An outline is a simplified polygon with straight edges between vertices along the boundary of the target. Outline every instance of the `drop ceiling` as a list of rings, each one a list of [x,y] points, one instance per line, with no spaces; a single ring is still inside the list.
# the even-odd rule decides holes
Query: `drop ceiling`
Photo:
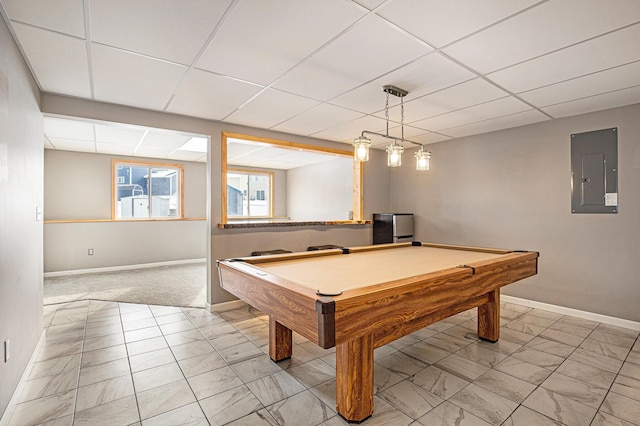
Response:
[[[267,0],[193,0],[187,3],[171,0],[0,0],[1,9],[41,91],[209,119],[348,143],[364,129],[385,133],[385,96],[380,87],[389,83],[410,92],[404,99],[405,137],[426,144],[640,102],[640,0],[508,0],[447,2],[439,0]],[[399,135],[401,118],[399,98],[390,97],[390,133]],[[112,147],[97,137],[103,130],[93,123],[95,152]],[[137,138],[123,134],[111,140],[113,146],[125,146]],[[168,149],[169,142],[150,130],[150,136]],[[53,142],[50,148],[67,149],[73,139],[67,139],[68,145]],[[374,141],[374,146],[383,147],[385,141]]]

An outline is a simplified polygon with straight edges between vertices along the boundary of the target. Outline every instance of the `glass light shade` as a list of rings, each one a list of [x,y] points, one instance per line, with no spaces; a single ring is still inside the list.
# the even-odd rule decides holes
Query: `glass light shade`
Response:
[[[394,143],[394,144],[387,146],[386,150],[388,154],[387,159],[387,165],[390,167],[397,167],[401,166],[402,152],[403,154],[404,149],[403,147]]]
[[[369,149],[372,143],[370,139],[361,136],[357,138],[353,141],[354,151],[354,160],[361,162],[365,162],[369,160]]]
[[[430,161],[431,153],[420,148],[420,150],[415,153],[416,163],[416,170],[421,171],[428,171],[430,167]]]

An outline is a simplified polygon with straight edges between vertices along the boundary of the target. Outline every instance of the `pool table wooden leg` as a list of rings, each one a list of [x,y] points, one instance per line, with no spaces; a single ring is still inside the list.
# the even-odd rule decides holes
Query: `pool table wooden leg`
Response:
[[[374,378],[373,363],[373,335],[367,335],[336,346],[336,401],[338,414],[350,422],[362,422],[372,415],[373,411]]]
[[[489,302],[483,305],[478,306],[478,322],[477,326],[478,330],[478,335],[481,339],[496,343],[500,336],[500,288],[488,293],[489,297]]]
[[[279,323],[271,315],[269,318],[269,355],[272,360],[277,362],[286,359],[291,358],[292,354],[292,330]]]

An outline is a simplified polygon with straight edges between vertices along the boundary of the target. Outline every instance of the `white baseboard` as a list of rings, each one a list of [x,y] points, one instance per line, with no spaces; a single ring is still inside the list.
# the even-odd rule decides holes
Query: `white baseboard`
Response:
[[[573,316],[606,324],[630,329],[640,331],[640,322],[633,321],[580,310],[525,299],[523,299],[506,295],[501,295],[501,302],[511,303],[562,314]]]
[[[97,273],[118,271],[138,269],[177,265],[199,263],[206,262],[207,258],[202,258],[200,259],[190,259],[170,261],[150,263],[145,264],[127,265],[97,268],[74,270],[46,272],[42,275],[46,278],[51,277]]]

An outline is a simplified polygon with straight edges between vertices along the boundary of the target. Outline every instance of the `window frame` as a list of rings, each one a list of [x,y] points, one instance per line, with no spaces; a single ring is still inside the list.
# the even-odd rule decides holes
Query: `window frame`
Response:
[[[113,158],[111,164],[111,192],[112,196],[111,205],[111,219],[115,221],[155,221],[180,220],[184,220],[184,164],[176,163],[170,163],[134,160],[119,159]],[[179,193],[177,198],[178,202],[177,215],[166,217],[151,217],[149,211],[149,216],[144,218],[117,218],[117,209],[118,179],[117,168],[119,165],[134,166],[142,166],[148,169],[161,168],[167,168],[176,169],[179,182],[177,186]],[[147,195],[151,197],[152,193]]]
[[[270,171],[237,168],[231,167],[233,168],[227,168],[227,173],[225,177],[230,173],[235,173],[249,176],[254,175],[266,175],[269,179],[269,212],[268,216],[231,216],[231,220],[240,220],[263,219],[272,219],[274,216],[274,172]],[[248,192],[247,197],[247,203],[249,203],[250,195]],[[226,197],[226,202],[228,202],[228,197]],[[228,211],[228,206],[224,209]]]
[[[223,228],[229,221],[227,210],[227,170],[228,166],[227,161],[227,138],[233,138],[270,144],[284,148],[309,151],[327,154],[336,154],[354,159],[352,150],[343,150],[292,142],[223,131],[221,134],[221,220],[219,227]],[[364,163],[353,160],[353,188],[352,192],[353,196],[352,204],[353,212],[353,220],[339,222],[346,222],[361,223],[364,219],[364,194],[363,190],[364,182]],[[236,216],[230,221],[237,221]],[[331,217],[326,219],[331,222]]]

